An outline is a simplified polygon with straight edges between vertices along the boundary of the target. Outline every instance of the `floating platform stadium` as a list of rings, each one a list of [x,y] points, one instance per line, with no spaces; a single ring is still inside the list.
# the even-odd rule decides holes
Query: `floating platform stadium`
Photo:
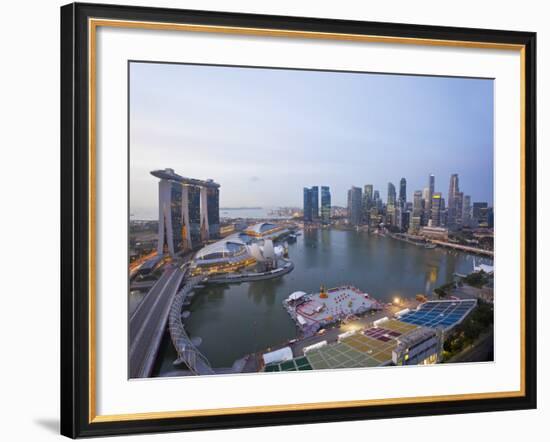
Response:
[[[326,289],[323,286],[318,293],[307,294],[301,291],[292,293],[288,298],[283,301],[283,305],[300,329],[305,330],[312,329],[316,330],[322,327],[335,322],[340,321],[352,315],[362,314],[368,311],[381,308],[378,302],[365,293],[352,286],[343,286],[339,287]]]
[[[263,355],[263,371],[268,372],[347,368],[376,367],[394,365],[420,365],[438,363],[445,334],[464,320],[476,305],[476,300],[463,300],[461,301],[432,301],[422,304],[417,310],[400,312],[397,319],[383,318],[375,322],[372,327],[340,334],[335,342],[328,343],[325,339],[303,348],[303,353],[294,355],[290,346]]]

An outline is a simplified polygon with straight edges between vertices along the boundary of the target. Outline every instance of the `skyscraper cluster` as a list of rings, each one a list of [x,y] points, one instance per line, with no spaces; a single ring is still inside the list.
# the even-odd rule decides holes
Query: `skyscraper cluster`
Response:
[[[399,185],[399,195],[394,184],[390,182],[387,188],[387,200],[385,205],[380,197],[380,192],[374,189],[373,184],[365,184],[363,193],[361,188],[353,186],[348,192],[347,206],[348,210],[348,220],[350,224],[355,226],[364,225],[370,225],[375,226],[385,222],[391,225],[400,226],[408,222],[406,211],[407,207],[406,194],[407,183],[405,178],[401,178]]]
[[[411,203],[407,201],[407,181],[404,177],[399,180],[398,194],[396,187],[392,182],[388,182],[386,205],[381,201],[379,191],[371,184],[364,185],[364,193],[361,188],[353,186],[349,189],[347,197],[348,223],[354,226],[365,225],[376,227],[382,224],[393,227],[401,231],[417,232],[422,226],[441,227],[446,227],[452,230],[458,230],[465,226],[469,227],[482,226],[492,227],[492,210],[487,203],[472,203],[470,195],[465,195],[460,190],[458,174],[452,174],[450,178],[448,195],[446,200],[442,192],[437,192],[435,186],[435,176],[431,173],[428,177],[427,185],[423,190],[414,190]]]
[[[331,197],[330,188],[327,186],[321,186],[321,205],[319,210],[319,186],[313,186],[310,188],[305,187],[303,190],[303,204],[304,222],[309,223],[315,223],[320,222],[323,224],[330,224],[331,208]]]

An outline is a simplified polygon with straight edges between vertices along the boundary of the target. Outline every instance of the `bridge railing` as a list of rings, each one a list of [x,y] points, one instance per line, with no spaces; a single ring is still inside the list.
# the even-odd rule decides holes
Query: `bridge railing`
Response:
[[[181,317],[183,305],[187,297],[196,284],[201,282],[204,278],[199,276],[188,279],[183,287],[176,295],[171,306],[169,314],[169,330],[172,342],[178,354],[178,358],[176,362],[184,362],[194,375],[216,374],[215,373],[208,360],[195,346],[185,331]]]

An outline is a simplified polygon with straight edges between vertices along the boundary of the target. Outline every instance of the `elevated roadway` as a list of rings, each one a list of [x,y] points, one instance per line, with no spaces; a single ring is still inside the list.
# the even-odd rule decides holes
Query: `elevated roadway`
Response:
[[[175,265],[171,265],[166,268],[161,276],[149,291],[131,316],[129,322],[129,378],[137,378],[150,377],[153,367],[167,323],[168,317],[172,303],[184,276],[184,271]]]

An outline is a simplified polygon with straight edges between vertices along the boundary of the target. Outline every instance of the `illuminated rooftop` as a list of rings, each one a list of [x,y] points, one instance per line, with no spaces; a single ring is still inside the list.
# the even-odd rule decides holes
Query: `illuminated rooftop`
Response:
[[[392,351],[402,342],[414,342],[429,334],[433,334],[433,330],[401,322],[397,320],[388,320],[376,327],[369,328],[343,337],[337,342],[307,351],[305,355],[287,361],[266,365],[264,371],[268,372],[319,369],[354,368],[386,366],[392,364]]]
[[[242,237],[246,238],[246,236],[239,233],[235,233],[223,239],[207,245],[197,252],[194,259],[200,261],[205,261],[220,260],[237,255],[246,251],[246,243]]]
[[[251,234],[255,236],[260,236],[264,234],[268,233],[277,229],[281,229],[281,227],[275,224],[267,222],[261,222],[247,227],[244,232]]]

